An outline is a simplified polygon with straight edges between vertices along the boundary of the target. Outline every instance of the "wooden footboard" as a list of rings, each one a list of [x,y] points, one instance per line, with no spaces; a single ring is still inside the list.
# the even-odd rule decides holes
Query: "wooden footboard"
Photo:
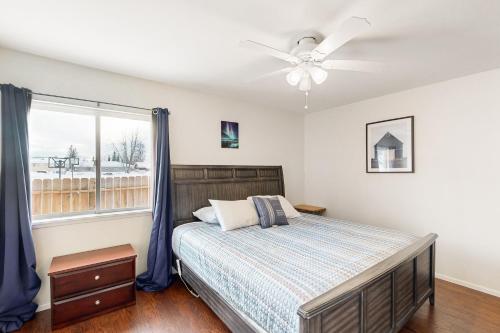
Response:
[[[436,234],[429,234],[412,245],[320,296],[301,306],[298,311],[300,318],[300,333],[347,332],[398,332],[406,323],[416,311],[427,299],[434,305],[435,251]]]

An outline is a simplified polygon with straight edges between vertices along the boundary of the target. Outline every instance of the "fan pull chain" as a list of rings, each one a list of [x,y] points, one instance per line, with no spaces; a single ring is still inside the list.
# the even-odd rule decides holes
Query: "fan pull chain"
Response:
[[[309,93],[307,90],[305,93],[305,104],[304,109],[308,109],[308,97]]]

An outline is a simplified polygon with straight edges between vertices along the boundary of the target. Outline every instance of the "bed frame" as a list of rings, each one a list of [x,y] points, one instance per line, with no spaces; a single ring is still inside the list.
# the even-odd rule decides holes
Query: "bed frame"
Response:
[[[435,246],[436,234],[429,234],[411,245],[365,271],[306,303],[299,308],[300,333],[353,332],[398,332],[427,299],[434,305],[435,281]],[[231,200],[243,199],[251,195],[284,195],[283,171],[281,166],[250,166],[172,165],[172,174],[174,218],[174,226],[195,221],[192,212],[209,204],[208,199]],[[200,296],[204,301],[233,332],[257,332],[252,322],[235,310],[213,289],[200,278],[186,265],[181,263],[182,277]]]

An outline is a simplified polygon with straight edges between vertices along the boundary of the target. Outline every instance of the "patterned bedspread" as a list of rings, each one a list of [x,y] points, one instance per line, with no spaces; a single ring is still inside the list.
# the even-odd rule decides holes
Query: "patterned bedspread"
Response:
[[[298,332],[299,320],[297,313],[298,307],[381,261],[411,244],[417,237],[393,230],[358,224],[312,215],[304,214],[288,221],[291,225],[262,229],[258,225],[230,231],[223,232],[218,225],[201,222],[190,223],[175,228],[173,238],[173,248],[177,256],[201,278],[224,298],[232,307],[244,313],[267,332]]]

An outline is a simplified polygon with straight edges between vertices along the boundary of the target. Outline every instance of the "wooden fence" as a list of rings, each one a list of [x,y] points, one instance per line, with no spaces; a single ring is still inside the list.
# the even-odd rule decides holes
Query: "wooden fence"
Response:
[[[32,214],[34,217],[46,215],[59,214],[64,214],[76,212],[82,212],[95,211],[96,207],[96,182],[95,178],[64,178],[62,179],[32,179]],[[124,208],[145,208],[150,206],[150,181],[149,176],[138,176],[106,177],[101,177],[101,187],[100,206],[101,210],[117,209]]]

